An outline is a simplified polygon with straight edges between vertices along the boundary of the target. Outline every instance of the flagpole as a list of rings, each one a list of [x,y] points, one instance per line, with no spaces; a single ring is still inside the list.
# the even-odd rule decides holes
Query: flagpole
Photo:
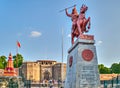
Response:
[[[62,88],[63,88],[63,73],[64,75],[63,70],[63,27],[62,29],[62,73],[61,77],[62,83]]]
[[[18,44],[17,46],[18,40],[16,43],[16,68],[18,68],[18,61],[17,57],[18,51]]]
[[[18,40],[16,43],[16,54],[18,54],[18,48],[17,44]]]

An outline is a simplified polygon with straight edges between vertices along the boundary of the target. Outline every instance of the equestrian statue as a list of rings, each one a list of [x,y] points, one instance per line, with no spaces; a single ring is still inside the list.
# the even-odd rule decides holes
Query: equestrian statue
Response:
[[[73,13],[69,14],[67,9],[65,9],[66,13],[67,16],[70,17],[71,17],[72,23],[71,39],[72,44],[74,44],[74,37],[78,38],[79,37],[83,36],[84,34],[85,33],[89,31],[90,27],[90,18],[89,16],[87,20],[85,17],[85,12],[87,11],[88,7],[87,6],[83,4],[80,9],[80,11],[79,15],[76,9],[76,6],[74,6],[73,10],[72,8],[72,12]]]

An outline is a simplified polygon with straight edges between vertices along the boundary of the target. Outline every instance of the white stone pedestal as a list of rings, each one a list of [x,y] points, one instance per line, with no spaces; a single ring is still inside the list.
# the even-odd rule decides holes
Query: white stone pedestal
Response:
[[[93,40],[77,39],[73,46],[68,50],[67,67],[67,71],[65,84],[64,88],[101,88],[99,87],[100,85],[100,81],[99,77],[98,64],[96,52],[96,47],[94,45],[95,41]]]

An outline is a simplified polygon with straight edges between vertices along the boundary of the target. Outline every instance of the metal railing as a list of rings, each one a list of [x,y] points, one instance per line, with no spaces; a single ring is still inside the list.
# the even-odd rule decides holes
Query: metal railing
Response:
[[[101,88],[120,88],[120,79],[118,75],[117,77],[113,78],[110,80],[105,80],[101,81]]]

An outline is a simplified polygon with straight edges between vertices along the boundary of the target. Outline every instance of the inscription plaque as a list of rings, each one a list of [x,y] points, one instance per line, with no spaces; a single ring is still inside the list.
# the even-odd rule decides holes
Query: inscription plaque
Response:
[[[80,80],[80,83],[81,85],[86,85],[89,84],[90,85],[92,84],[92,85],[95,85],[96,84],[96,81],[95,80],[96,77],[94,73],[95,73],[95,69],[94,69],[94,66],[83,66],[81,70],[81,78],[82,80]],[[83,80],[85,80],[83,81]],[[86,81],[84,82],[84,81]]]

